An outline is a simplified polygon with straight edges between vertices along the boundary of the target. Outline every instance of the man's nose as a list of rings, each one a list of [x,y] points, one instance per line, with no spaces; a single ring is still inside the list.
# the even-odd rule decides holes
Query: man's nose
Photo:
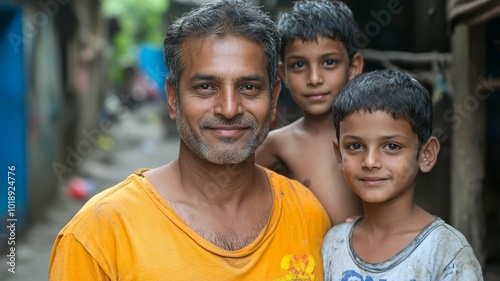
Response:
[[[230,87],[224,87],[221,92],[217,100],[217,103],[215,109],[215,113],[221,115],[227,119],[231,119],[243,113],[242,97],[238,94],[237,90]]]

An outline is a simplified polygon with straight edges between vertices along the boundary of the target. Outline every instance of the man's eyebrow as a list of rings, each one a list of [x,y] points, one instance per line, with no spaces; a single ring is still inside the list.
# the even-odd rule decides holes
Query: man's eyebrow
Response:
[[[250,75],[241,77],[239,80],[246,81],[265,81],[265,77],[264,77],[260,75],[254,74],[256,75]]]
[[[212,80],[216,79],[216,77],[215,75],[199,73],[195,73],[189,80],[191,81],[200,80]]]
[[[210,74],[199,73],[195,73],[190,79],[191,80],[212,80],[217,79],[217,76]],[[243,76],[237,79],[242,80],[251,81],[260,80],[265,80],[265,77],[261,75],[255,74],[251,75]]]

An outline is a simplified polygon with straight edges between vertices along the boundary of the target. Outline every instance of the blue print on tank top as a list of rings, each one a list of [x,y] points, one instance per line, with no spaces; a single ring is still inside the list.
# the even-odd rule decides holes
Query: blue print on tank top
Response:
[[[348,271],[344,271],[343,274],[341,281],[387,281],[387,279],[374,279],[370,276],[363,277],[362,275],[353,270],[346,270]],[[415,281],[415,279],[412,279],[408,281]]]

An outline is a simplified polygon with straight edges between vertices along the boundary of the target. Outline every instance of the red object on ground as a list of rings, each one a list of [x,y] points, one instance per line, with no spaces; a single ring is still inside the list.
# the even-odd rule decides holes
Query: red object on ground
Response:
[[[82,178],[80,177],[75,177],[69,181],[66,186],[66,190],[68,195],[74,199],[83,200],[90,198],[94,191],[94,186],[91,180]]]

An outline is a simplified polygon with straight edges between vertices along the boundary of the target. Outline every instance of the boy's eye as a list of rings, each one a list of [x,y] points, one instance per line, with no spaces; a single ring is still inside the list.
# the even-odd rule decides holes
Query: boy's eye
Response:
[[[349,144],[345,147],[349,150],[357,150],[362,148],[362,145],[358,143],[353,143]]]
[[[389,144],[385,145],[385,148],[389,150],[397,150],[401,148],[401,146],[397,144],[393,143],[387,143]]]
[[[329,66],[333,66],[337,64],[337,61],[332,59],[327,59],[329,60],[325,60],[324,65]]]
[[[291,68],[302,68],[306,65],[302,62],[296,62],[292,64],[291,63]]]

